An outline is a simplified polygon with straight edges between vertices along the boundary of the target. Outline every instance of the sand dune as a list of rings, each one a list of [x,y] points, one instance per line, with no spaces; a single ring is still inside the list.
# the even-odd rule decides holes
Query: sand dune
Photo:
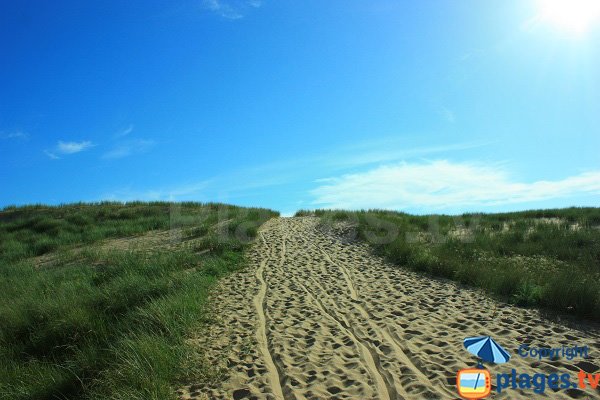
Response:
[[[476,366],[476,360],[461,345],[466,336],[491,335],[513,355],[509,363],[490,367],[492,375],[516,369],[520,373],[570,373],[574,378],[581,367],[588,372],[597,372],[600,361],[596,352],[600,345],[598,327],[565,325],[547,320],[537,311],[518,308],[492,300],[478,292],[446,281],[436,280],[390,265],[370,252],[366,244],[348,243],[318,229],[318,219],[310,217],[272,219],[261,228],[258,241],[249,252],[250,267],[225,279],[220,285],[214,302],[220,322],[197,338],[198,344],[206,348],[211,362],[227,371],[226,378],[212,387],[191,384],[180,391],[181,398],[188,399],[446,399],[458,398],[454,384],[457,370]],[[542,361],[516,355],[520,343],[555,347],[587,344],[592,350],[589,359]],[[528,390],[510,389],[500,394],[492,393],[493,398],[600,398],[600,391],[571,389],[555,393],[549,388],[543,396]]]

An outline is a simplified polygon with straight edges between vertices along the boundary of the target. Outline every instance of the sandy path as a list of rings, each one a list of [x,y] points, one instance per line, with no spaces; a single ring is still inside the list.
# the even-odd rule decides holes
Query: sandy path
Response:
[[[355,243],[349,244],[318,229],[318,218],[273,218],[260,229],[258,241],[249,252],[251,267],[222,281],[215,302],[219,323],[197,340],[209,349],[210,362],[228,369],[227,378],[216,387],[188,386],[180,391],[183,399],[390,399],[457,398],[454,382],[457,370],[476,366],[473,358],[461,345],[466,336],[491,335],[514,356],[509,363],[490,368],[492,374],[507,372],[514,368],[520,373],[570,373],[574,380],[580,368],[597,373],[599,362],[600,336],[597,327],[568,327],[546,320],[536,310],[526,310],[493,301],[475,291],[462,288],[450,282],[435,280],[392,266],[370,253],[367,244]],[[587,345],[591,347],[590,359],[542,361],[517,356],[518,345],[525,342],[537,346]],[[547,388],[545,398],[600,398],[600,390],[587,389],[585,393],[574,388],[556,393]],[[509,389],[501,394],[493,393],[494,398],[520,398],[543,397],[532,392]]]

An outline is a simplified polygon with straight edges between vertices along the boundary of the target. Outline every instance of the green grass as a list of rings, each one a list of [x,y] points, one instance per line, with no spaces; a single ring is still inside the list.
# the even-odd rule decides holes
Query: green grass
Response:
[[[277,213],[267,210],[242,208],[217,204],[117,203],[48,206],[10,207],[0,212],[0,399],[176,399],[174,388],[186,379],[209,379],[219,373],[203,363],[197,349],[185,344],[192,331],[212,322],[207,306],[208,293],[219,277],[244,266],[243,249],[256,233],[258,226]],[[187,239],[196,238],[193,246],[182,246],[166,250],[159,247],[143,252],[102,250],[96,243],[104,239],[143,234],[148,230],[181,227]],[[37,267],[31,257],[58,250],[58,262],[48,267]]]
[[[356,237],[371,244],[374,251],[396,264],[484,289],[488,292],[500,296],[518,305],[540,307],[600,321],[600,208],[568,208],[492,214],[465,214],[457,217],[444,215],[416,216],[403,213],[377,210],[350,212],[335,210],[318,210],[312,213],[321,218],[324,225],[333,227],[342,220],[356,225]],[[312,214],[303,210],[296,215]]]

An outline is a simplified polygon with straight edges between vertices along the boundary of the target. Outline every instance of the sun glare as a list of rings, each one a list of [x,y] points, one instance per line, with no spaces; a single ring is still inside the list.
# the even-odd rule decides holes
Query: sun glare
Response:
[[[554,24],[572,33],[581,34],[587,31],[592,25],[600,20],[600,0],[538,0],[540,11],[540,16],[541,20]]]

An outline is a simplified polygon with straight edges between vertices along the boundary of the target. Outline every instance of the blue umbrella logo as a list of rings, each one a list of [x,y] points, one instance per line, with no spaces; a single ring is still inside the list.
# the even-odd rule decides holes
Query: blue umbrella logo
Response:
[[[483,361],[499,364],[507,362],[510,358],[510,354],[505,350],[489,336],[480,336],[478,337],[472,337],[464,339],[463,343],[465,348],[471,353]]]

